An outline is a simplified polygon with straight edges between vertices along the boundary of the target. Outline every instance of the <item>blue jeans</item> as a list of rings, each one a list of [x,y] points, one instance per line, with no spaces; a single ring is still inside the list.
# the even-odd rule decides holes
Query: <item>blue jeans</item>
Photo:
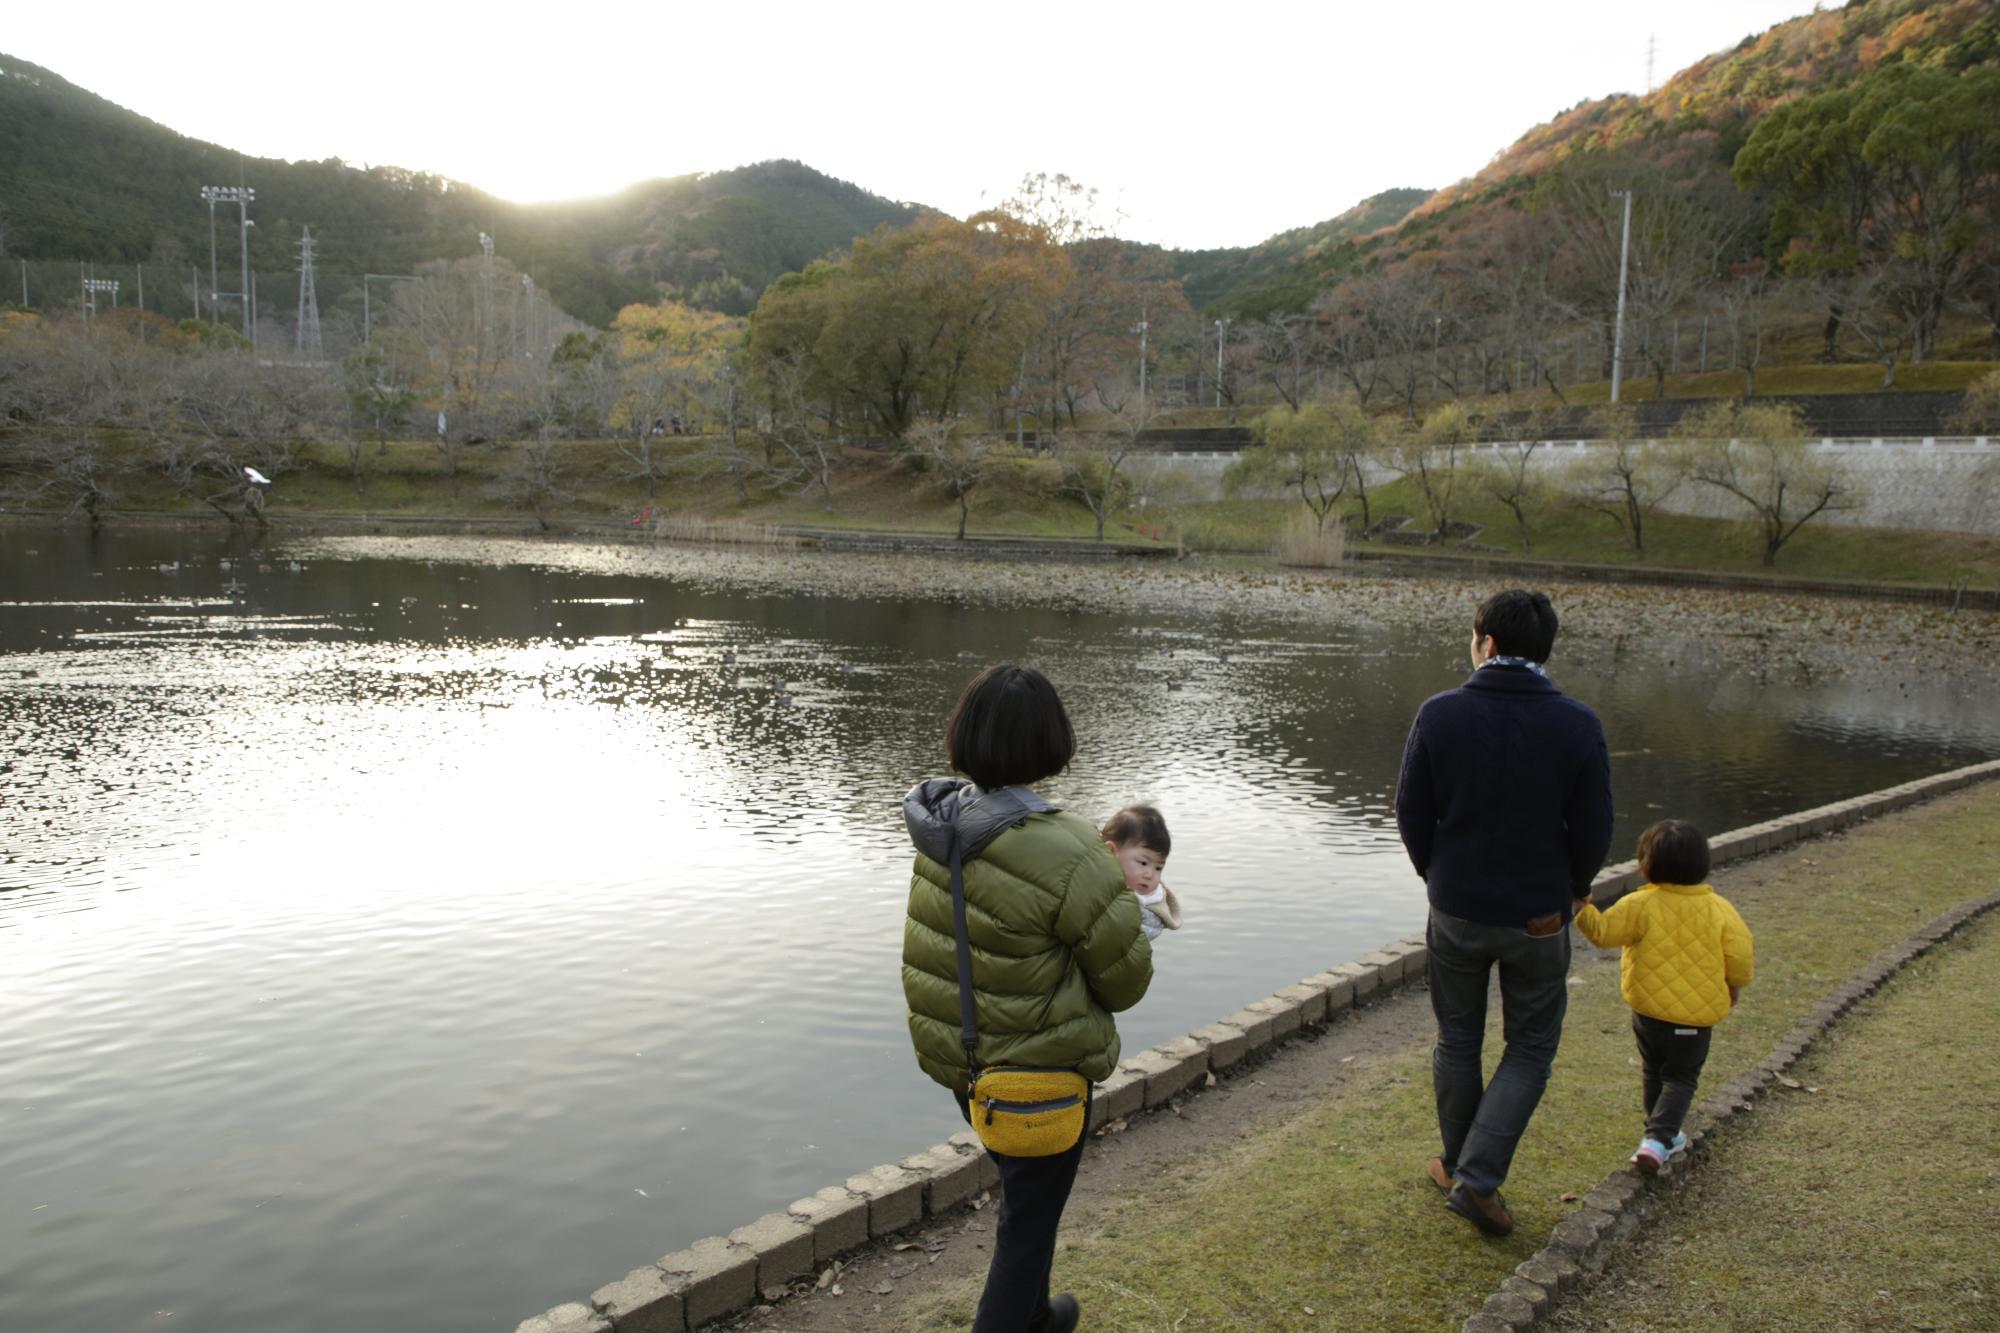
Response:
[[[1445,1169],[1477,1195],[1492,1194],[1505,1182],[1519,1140],[1545,1089],[1559,1042],[1566,1008],[1571,942],[1567,925],[1544,937],[1532,937],[1522,928],[1470,922],[1431,908],[1427,930],[1429,988],[1438,1031],[1432,1062],[1435,1094]],[[1485,1032],[1490,972],[1499,966],[1505,1048],[1490,1084],[1482,1085],[1481,1049]]]

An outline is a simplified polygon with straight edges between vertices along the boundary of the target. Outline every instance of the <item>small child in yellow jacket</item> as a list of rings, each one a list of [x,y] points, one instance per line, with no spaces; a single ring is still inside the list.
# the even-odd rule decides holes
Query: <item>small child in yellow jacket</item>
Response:
[[[1575,922],[1582,934],[1598,947],[1622,946],[1621,993],[1634,1012],[1633,1025],[1642,1063],[1645,1135],[1630,1161],[1649,1177],[1688,1148],[1682,1128],[1708,1054],[1713,1026],[1728,1014],[1753,974],[1752,936],[1737,910],[1707,883],[1711,854],[1705,835],[1688,823],[1667,819],[1643,831],[1638,843],[1638,864],[1647,883],[1602,913],[1586,898],[1578,900]]]

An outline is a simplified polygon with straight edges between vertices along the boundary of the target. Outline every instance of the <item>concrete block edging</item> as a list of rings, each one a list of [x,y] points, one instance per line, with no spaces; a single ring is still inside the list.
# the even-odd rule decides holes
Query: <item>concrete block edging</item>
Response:
[[[998,1183],[996,1169],[968,1130],[898,1162],[872,1168],[721,1237],[709,1237],[596,1290],[585,1302],[568,1302],[519,1323],[516,1333],[681,1333],[742,1310],[868,1243],[962,1208]],[[1092,1090],[1092,1125],[1161,1108],[1301,1032],[1315,1031],[1375,997],[1425,975],[1426,939],[1417,934],[1292,984],[1202,1028],[1125,1059],[1112,1077]],[[1994,760],[1712,838],[1717,866],[1743,859],[1999,776],[2000,762]],[[1720,1124],[1736,1107],[1750,1104],[1831,1022],[1908,960],[2000,903],[1999,894],[1951,912],[1911,941],[1876,960],[1880,975],[1843,1001],[1825,1001],[1773,1054],[1796,1050],[1783,1064],[1759,1066],[1763,1080],[1734,1084],[1697,1109],[1696,1120]],[[1513,1318],[1539,1318],[1590,1264],[1554,1244],[1526,1262],[1465,1326],[1468,1330],[1520,1327]],[[1589,1214],[1613,1219],[1583,1249],[1594,1254],[1636,1225],[1648,1196],[1633,1195],[1616,1215],[1591,1207]],[[1602,906],[1639,886],[1635,864],[1608,867],[1593,884]],[[1549,1297],[1537,1304],[1530,1285]]]

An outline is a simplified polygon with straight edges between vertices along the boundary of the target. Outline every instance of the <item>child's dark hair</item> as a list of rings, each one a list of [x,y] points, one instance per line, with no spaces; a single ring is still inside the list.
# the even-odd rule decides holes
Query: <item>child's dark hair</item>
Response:
[[[1638,837],[1637,858],[1642,876],[1650,883],[1682,885],[1697,885],[1707,882],[1711,866],[1710,847],[1704,834],[1693,825],[1680,820],[1663,820],[1649,827]]]
[[[1005,662],[986,669],[967,684],[945,727],[945,750],[949,764],[986,791],[1012,785],[1030,785],[1066,770],[1077,750],[1073,729],[1054,687],[1041,671]]]
[[[1519,589],[1507,589],[1486,599],[1475,612],[1474,633],[1481,637],[1492,636],[1498,654],[1521,657],[1544,664],[1550,655],[1558,629],[1558,617],[1547,594]]]
[[[1154,806],[1140,804],[1127,807],[1111,816],[1099,833],[1105,841],[1121,848],[1137,844],[1164,858],[1170,855],[1171,839],[1164,818]]]

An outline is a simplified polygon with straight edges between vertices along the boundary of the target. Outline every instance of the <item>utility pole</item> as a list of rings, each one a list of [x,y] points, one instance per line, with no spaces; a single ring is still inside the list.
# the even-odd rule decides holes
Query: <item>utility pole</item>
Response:
[[[1142,307],[1142,318],[1135,327],[1140,336],[1139,397],[1139,420],[1142,424],[1146,420],[1145,411],[1147,376],[1147,340],[1149,325],[1146,308]]]
[[[1623,196],[1623,215],[1617,300],[1614,327],[1614,342],[1610,402],[1616,405],[1620,400],[1623,345],[1623,319],[1626,303],[1627,272],[1632,201],[1632,191],[1628,189],[1621,191],[1610,191],[1611,196]]]
[[[314,242],[310,235],[310,231],[307,227],[302,229],[300,274],[301,280],[295,343],[295,355],[317,361],[325,359],[316,295],[314,264]]]
[[[246,187],[204,186],[199,195],[209,205],[211,240],[211,318],[220,295],[216,249],[215,204],[235,203],[239,208],[241,264],[241,288],[235,295],[243,302],[243,334],[254,341],[251,307],[251,289],[248,260],[248,229],[255,224],[247,216],[248,205],[255,200],[255,190]]]
[[[1220,409],[1222,399],[1224,342],[1226,338],[1226,330],[1230,321],[1226,319],[1218,319],[1213,322],[1217,330],[1218,340],[1216,367],[1215,408]]]
[[[1649,95],[1654,90],[1654,71],[1656,40],[1655,36],[1649,35],[1647,47],[1646,66],[1646,91]]]

